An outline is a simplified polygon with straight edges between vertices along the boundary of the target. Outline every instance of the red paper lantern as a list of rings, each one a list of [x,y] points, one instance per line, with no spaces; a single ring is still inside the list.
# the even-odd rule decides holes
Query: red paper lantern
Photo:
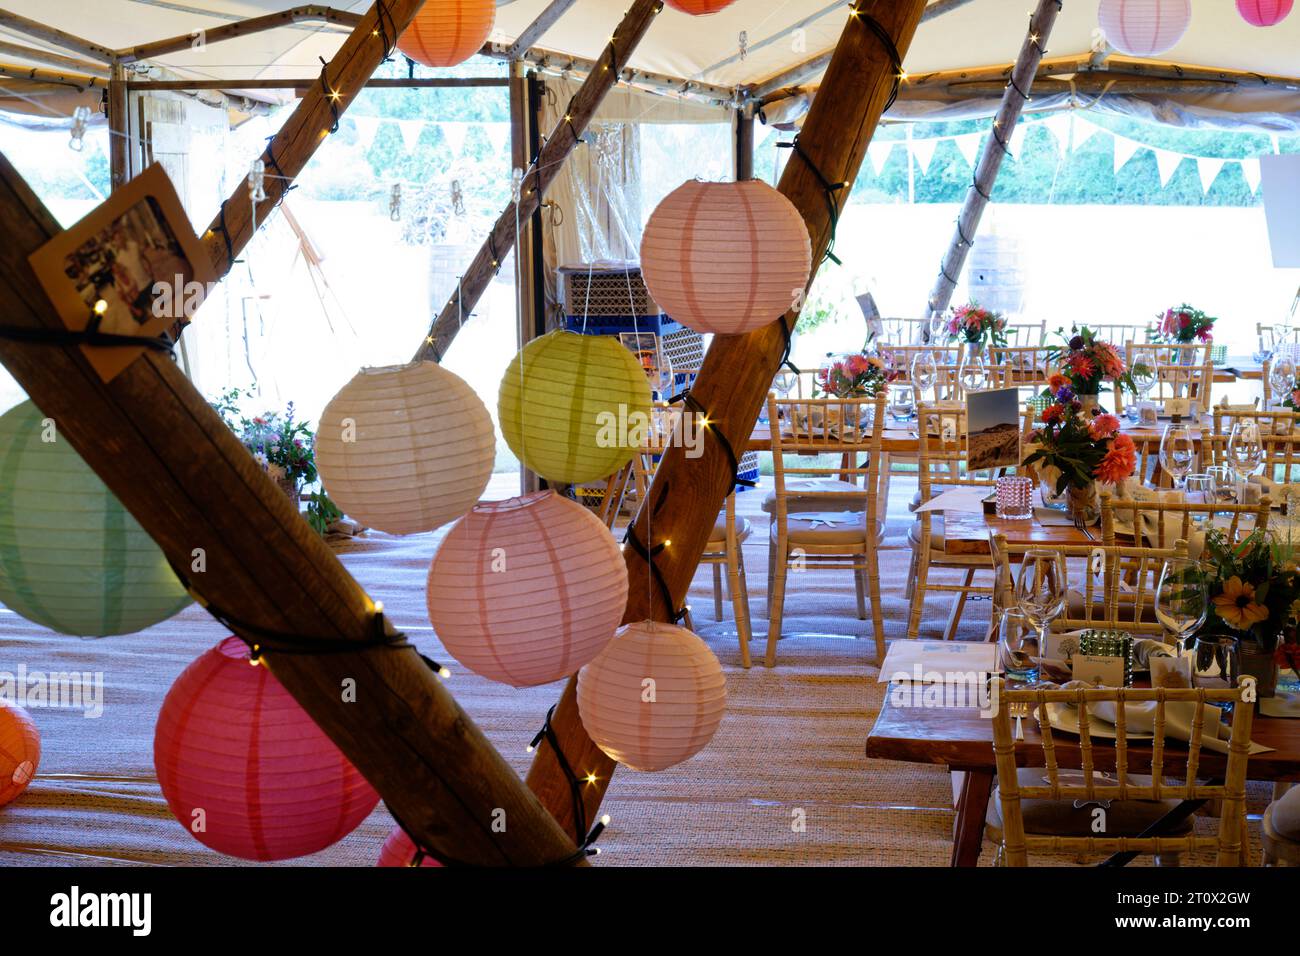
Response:
[[[1294,0],[1236,0],[1236,5],[1240,15],[1250,24],[1257,27],[1268,27],[1276,25],[1287,17],[1293,8]]]
[[[251,666],[248,649],[240,639],[230,636],[187,666],[168,692],[157,720],[153,754],[158,780],[171,811],[195,838],[216,851],[246,859],[281,860],[317,852],[350,834],[378,803],[378,794],[265,666]]]
[[[641,244],[641,271],[652,297],[668,316],[701,333],[738,334],[765,327],[790,310],[807,284],[811,269],[811,245],[805,221],[789,200],[761,180],[719,183],[688,181],[665,198],[650,217]]]
[[[40,737],[34,722],[23,708],[0,701],[0,807],[12,802],[24,791],[34,776],[40,760]]]
[[[427,0],[398,40],[397,47],[407,57],[429,67],[449,67],[459,64],[479,52],[492,32],[495,20],[496,0]]]
[[[441,863],[426,853],[422,855],[416,845],[400,826],[395,826],[386,839],[382,847],[376,867],[441,867]],[[421,862],[415,862],[418,855]]]
[[[1099,11],[1099,24],[1108,42],[1122,53],[1133,56],[1147,57],[1163,53],[1178,44],[1189,26],[1191,17],[1191,0],[1101,0]]]
[[[668,6],[681,12],[694,16],[701,16],[714,14],[731,5],[736,0],[665,0]]]

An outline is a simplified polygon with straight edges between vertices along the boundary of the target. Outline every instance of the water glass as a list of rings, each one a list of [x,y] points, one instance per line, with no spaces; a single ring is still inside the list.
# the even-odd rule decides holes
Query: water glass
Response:
[[[1005,610],[1002,614],[999,630],[999,663],[1008,680],[1023,683],[1035,683],[1040,677],[1040,655],[1039,632],[1019,610],[1012,608]]]
[[[1185,501],[1190,504],[1197,504],[1214,505],[1216,501],[1214,477],[1205,473],[1188,474],[1185,480]],[[1202,526],[1208,523],[1213,514],[1211,510],[1192,512],[1193,522],[1198,526]]]
[[[1187,426],[1179,424],[1169,424],[1165,429],[1161,442],[1159,456],[1162,469],[1172,477],[1175,488],[1182,488],[1184,480],[1192,468],[1195,456],[1195,441],[1191,431]]]
[[[1020,520],[1029,520],[1032,516],[1032,504],[1033,482],[1028,476],[1004,476],[997,479],[995,484],[996,514],[999,519]]]
[[[1203,635],[1196,638],[1191,646],[1193,687],[1214,690],[1235,688],[1241,675],[1240,644],[1237,638],[1226,635]],[[1230,709],[1231,701],[1211,702],[1224,709]]]
[[[909,421],[915,413],[915,406],[913,386],[909,383],[899,383],[890,384],[889,389],[888,409],[891,416],[897,421]]]
[[[1284,352],[1279,351],[1271,363],[1269,373],[1270,385],[1274,403],[1279,404],[1290,396],[1295,387],[1296,381],[1296,366],[1292,357]]]
[[[1157,620],[1170,634],[1175,645],[1185,648],[1192,633],[1205,622],[1208,611],[1204,570],[1199,562],[1186,557],[1172,557],[1164,562],[1156,589],[1154,610]]]
[[[1252,419],[1243,419],[1236,422],[1232,428],[1227,447],[1228,461],[1238,480],[1238,501],[1242,500],[1241,487],[1263,464],[1264,454],[1263,440],[1258,422]]]
[[[988,370],[983,356],[980,352],[972,351],[966,357],[961,367],[959,375],[961,386],[967,392],[983,390],[988,387]]]
[[[1233,503],[1235,499],[1235,486],[1234,473],[1228,465],[1213,465],[1206,469],[1205,474],[1211,478],[1213,492],[1213,500],[1220,505]]]
[[[917,354],[913,361],[911,369],[912,380],[919,394],[924,398],[924,393],[935,385],[938,375],[938,369],[932,352],[924,351]]]

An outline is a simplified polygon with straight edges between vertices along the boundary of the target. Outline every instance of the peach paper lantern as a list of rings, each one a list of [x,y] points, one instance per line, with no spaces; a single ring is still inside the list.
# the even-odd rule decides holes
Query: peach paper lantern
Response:
[[[406,56],[426,66],[438,68],[457,65],[479,52],[491,34],[495,20],[496,0],[427,0],[398,40],[397,49]]]
[[[11,802],[25,790],[36,772],[41,756],[40,737],[34,722],[23,708],[0,700],[0,808]]]
[[[580,716],[588,735],[610,758],[633,769],[647,771],[661,770],[691,758],[709,743],[721,722],[726,702],[725,679],[719,661],[700,638],[688,630],[674,625],[647,621],[622,627],[605,649],[578,674],[577,697]]]
[[[379,796],[265,665],[252,666],[246,645],[233,635],[202,654],[181,673],[164,699],[155,730],[154,761],[160,787],[174,816],[195,838],[212,849],[236,857],[263,861],[293,858],[320,851],[350,834],[375,807]]]
[[[461,516],[477,501],[490,479],[495,455],[494,429],[489,411],[466,382],[434,362],[423,362],[403,366],[363,369],[330,401],[321,417],[315,441],[318,468],[327,494],[346,514],[368,526],[396,535],[430,531]]]
[[[381,850],[376,867],[441,867],[441,863],[426,853],[422,853],[411,839],[400,826],[395,826],[386,838]]]
[[[805,222],[789,200],[761,180],[735,182],[688,181],[668,195],[652,213],[641,242],[641,271],[650,293],[667,315],[698,332],[719,334],[741,334],[768,325],[787,312],[807,284],[811,269],[811,245]]]
[[[503,501],[480,503],[450,530],[435,555],[428,576],[427,598],[430,618],[438,638],[459,662],[481,676],[518,687],[541,685],[571,675],[594,658],[611,640],[625,610],[628,588],[626,565],[613,535],[595,515],[576,503],[549,490]]]
[[[1099,24],[1108,42],[1123,54],[1147,58],[1162,53],[1177,45],[1189,27],[1192,13],[1191,0],[1101,0],[1099,8]]]
[[[666,0],[667,5],[676,10],[694,16],[701,16],[713,14],[731,5],[736,0]]]
[[[1294,0],[1236,0],[1236,4],[1239,14],[1250,24],[1257,27],[1271,27],[1285,19],[1289,14],[1293,7]]]

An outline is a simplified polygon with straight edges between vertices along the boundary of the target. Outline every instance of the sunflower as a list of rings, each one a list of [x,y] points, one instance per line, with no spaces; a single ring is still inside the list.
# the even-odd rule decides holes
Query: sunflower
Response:
[[[1269,612],[1266,607],[1254,602],[1255,589],[1252,585],[1242,582],[1238,576],[1234,575],[1224,582],[1223,593],[1213,598],[1216,614],[1236,630],[1248,630],[1252,625],[1268,620]]]

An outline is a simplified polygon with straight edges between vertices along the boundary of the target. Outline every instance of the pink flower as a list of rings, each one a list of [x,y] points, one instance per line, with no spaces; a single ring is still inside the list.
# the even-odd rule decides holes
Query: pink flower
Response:
[[[1113,414],[1105,413],[1094,417],[1088,424],[1089,435],[1095,442],[1109,437],[1117,432],[1120,426],[1120,420]]]

